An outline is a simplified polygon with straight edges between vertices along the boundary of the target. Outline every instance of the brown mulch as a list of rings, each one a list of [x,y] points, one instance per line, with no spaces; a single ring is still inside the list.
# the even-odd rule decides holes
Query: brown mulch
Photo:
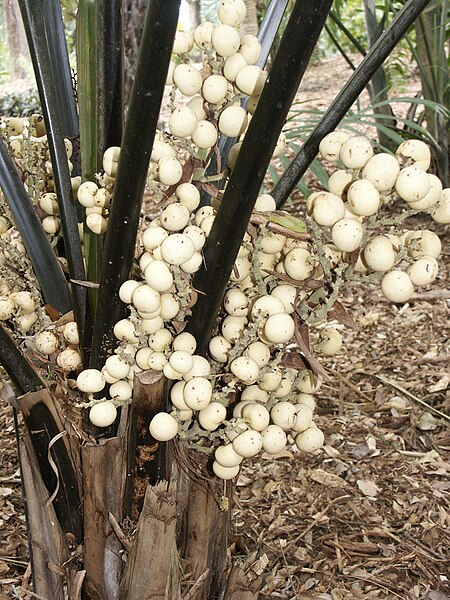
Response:
[[[316,456],[286,451],[275,462],[262,458],[244,469],[238,483],[238,494],[234,516],[236,555],[258,550],[258,555],[265,555],[265,584],[260,598],[336,600],[362,598],[449,599],[450,545],[450,438],[449,421],[432,412],[433,408],[450,415],[449,376],[449,322],[448,253],[441,261],[447,263],[433,289],[440,292],[421,292],[417,299],[401,307],[384,302],[378,289],[358,288],[347,291],[344,305],[357,322],[357,330],[342,329],[346,349],[337,358],[324,361],[334,377],[318,391],[317,422],[326,434],[326,448]]]
[[[438,280],[401,308],[385,302],[377,286],[347,288],[343,304],[356,321],[357,329],[342,328],[346,351],[323,362],[333,376],[318,393],[317,423],[326,433],[326,448],[317,455],[302,455],[290,448],[275,460],[262,457],[246,465],[239,479],[233,515],[234,529],[230,552],[235,560],[244,562],[253,552],[259,557],[257,572],[265,575],[260,597],[287,600],[415,599],[444,600],[450,597],[448,574],[450,570],[450,479],[450,432],[447,421],[431,409],[450,414],[448,343],[450,339],[448,277],[448,232],[424,218],[416,218],[415,228],[431,228],[441,235],[444,248]],[[0,404],[0,598],[20,597],[17,591],[27,568],[27,543],[11,408]],[[316,65],[304,90],[321,100],[339,86],[346,73],[341,60]]]

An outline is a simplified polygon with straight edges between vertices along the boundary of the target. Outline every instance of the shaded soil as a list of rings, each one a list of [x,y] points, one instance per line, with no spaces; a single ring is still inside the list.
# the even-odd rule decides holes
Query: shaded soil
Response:
[[[288,449],[275,460],[262,457],[245,467],[239,479],[234,509],[234,531],[229,553],[242,564],[251,555],[259,556],[253,575],[265,574],[260,598],[328,600],[380,598],[443,600],[450,597],[448,574],[450,570],[450,502],[450,433],[447,420],[435,411],[450,414],[448,342],[450,338],[448,276],[448,231],[421,216],[410,223],[415,228],[431,228],[441,235],[444,247],[440,275],[431,288],[423,290],[401,308],[385,302],[377,286],[356,286],[346,289],[343,303],[355,320],[357,328],[342,328],[346,351],[324,362],[331,375],[318,394],[318,423],[326,435],[326,448],[316,455],[301,455]],[[8,406],[0,405],[0,598],[21,598],[20,587],[27,568],[27,547],[12,412]],[[349,72],[340,59],[313,66],[300,92],[300,98],[308,96],[325,105]]]

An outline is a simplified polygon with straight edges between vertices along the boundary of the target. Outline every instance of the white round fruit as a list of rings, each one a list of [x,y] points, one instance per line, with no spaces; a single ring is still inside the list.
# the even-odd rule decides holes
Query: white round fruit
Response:
[[[393,302],[403,303],[408,301],[414,293],[414,286],[409,275],[406,272],[398,270],[392,270],[384,276],[381,282],[381,289],[385,297]]]
[[[259,453],[262,448],[262,437],[260,433],[256,431],[251,430],[247,430],[240,434],[235,437],[232,443],[234,449],[236,453],[245,458],[249,458],[255,456]]]
[[[214,29],[214,24],[210,22],[206,21],[197,26],[194,32],[194,39],[195,43],[200,49],[205,48],[211,43],[211,39],[212,33]]]
[[[11,318],[15,311],[15,305],[13,301],[8,297],[2,296],[0,299],[0,320],[7,320]]]
[[[176,157],[177,153],[175,149],[170,144],[159,139],[155,139],[153,145],[151,156],[151,160],[154,162],[159,162],[159,160],[165,156],[169,156]]]
[[[350,138],[344,142],[341,148],[339,156],[340,160],[342,161],[346,168],[353,169],[359,169],[364,167],[368,161],[373,155],[373,149],[369,140],[362,136],[357,136]]]
[[[264,212],[268,211],[270,212],[276,210],[276,203],[273,197],[269,194],[261,194],[257,199],[254,208],[255,211],[259,211]]]
[[[274,424],[279,426],[285,431],[292,429],[295,423],[296,419],[296,411],[294,406],[292,403],[285,401],[281,401],[274,405],[270,413],[271,419]]]
[[[271,424],[265,429],[261,432],[262,442],[262,449],[266,452],[270,454],[276,454],[280,452],[285,448],[287,443],[287,439],[286,434],[282,428],[275,424]]]
[[[196,95],[190,99],[187,105],[193,110],[196,115],[198,120],[202,120],[207,119],[207,115],[205,111],[204,104],[204,100],[202,96]]]
[[[256,362],[259,368],[261,369],[269,363],[271,356],[270,351],[266,344],[259,341],[257,341],[248,345],[244,351],[244,355],[247,356]]]
[[[136,335],[135,326],[129,319],[122,319],[115,324],[113,330],[115,337],[120,340],[125,340],[133,344],[136,344],[140,341]]]
[[[168,205],[161,213],[160,220],[163,228],[171,232],[177,232],[184,228],[188,224],[190,216],[189,211],[182,203],[174,203]],[[169,237],[162,241],[161,246],[172,238]]]
[[[150,422],[149,431],[153,438],[159,441],[168,441],[174,438],[178,432],[178,421],[172,416],[165,412],[160,412],[155,415]]]
[[[98,190],[98,186],[94,182],[90,181],[84,181],[78,189],[77,194],[78,201],[86,208],[95,207],[95,196]]]
[[[117,379],[125,379],[128,375],[130,368],[129,363],[124,360],[117,355],[112,355],[106,359],[104,367],[110,376]]]
[[[415,231],[408,233],[405,244],[408,250],[408,255],[414,258],[419,258],[422,256],[430,256],[436,258],[438,258],[442,250],[442,244],[439,237],[433,232],[429,230],[422,230],[420,231]]]
[[[239,54],[244,57],[246,61],[249,65],[253,65],[257,63],[260,58],[262,50],[262,47],[260,42],[256,36],[252,34],[246,34],[241,37],[241,44],[239,50]]]
[[[234,54],[239,50],[240,44],[240,37],[237,31],[232,26],[225,24],[221,24],[212,30],[211,42],[214,49],[219,56],[228,57]]]
[[[388,237],[384,235],[377,235],[370,240],[365,247],[363,254],[365,262],[370,269],[377,272],[385,272],[389,270],[394,266],[396,259],[396,253],[392,243]]]
[[[197,345],[196,339],[191,333],[187,332],[182,332],[175,337],[173,341],[172,347],[174,351],[182,350],[192,354],[194,353]]]
[[[338,196],[342,196],[344,192],[349,186],[353,180],[352,174],[343,169],[339,169],[331,174],[328,181],[328,191]]]
[[[231,348],[231,343],[224,337],[220,335],[217,335],[212,337],[209,343],[209,352],[213,359],[219,362],[223,363],[227,362],[228,358],[228,353]]]
[[[299,450],[309,453],[317,450],[323,447],[324,440],[324,436],[323,432],[319,428],[311,427],[306,430],[300,433],[295,436],[295,442]]]
[[[251,385],[245,387],[241,394],[241,401],[245,401],[265,403],[269,400],[269,395],[267,391],[263,390],[257,385]]]
[[[214,461],[212,467],[215,474],[218,478],[225,480],[230,480],[234,478],[238,475],[241,466],[237,465],[229,468],[223,466],[216,461]]]
[[[218,402],[210,402],[205,408],[199,411],[198,415],[198,419],[200,424],[202,428],[208,431],[213,431],[225,420],[226,416],[226,409],[224,405]]]
[[[248,65],[246,60],[243,55],[239,52],[226,58],[223,69],[223,74],[229,82],[235,82],[236,77],[240,70]]]
[[[266,80],[266,75],[262,69],[255,65],[248,65],[239,71],[236,77],[235,83],[238,89],[247,96],[257,96],[261,94]]]
[[[311,371],[305,371],[300,377],[297,384],[299,391],[305,394],[312,394],[316,392],[321,386],[323,381],[321,375],[315,374]]]
[[[117,409],[111,401],[104,401],[96,403],[92,406],[89,412],[89,419],[94,426],[101,427],[107,427],[111,425],[115,420],[117,416]]]
[[[19,309],[22,314],[26,315],[30,314],[34,311],[36,307],[36,303],[34,300],[33,295],[29,292],[15,292],[9,297]]]
[[[194,254],[195,250],[194,242],[185,234],[172,234],[161,244],[161,255],[164,261],[172,265],[180,265],[190,260]]]
[[[430,213],[433,220],[436,222],[443,224],[450,224],[450,188],[445,188],[442,192],[439,199],[433,208]]]
[[[326,160],[332,162],[336,162],[339,158],[341,148],[345,141],[347,141],[349,138],[348,134],[342,131],[335,131],[326,135],[321,141],[319,145],[319,151],[322,157]]]
[[[193,377],[203,377],[208,378],[210,374],[211,370],[211,366],[207,359],[199,355],[192,354],[193,365],[190,371],[183,375],[183,379],[186,381],[190,381]]]
[[[312,395],[308,393],[300,393],[295,399],[298,404],[304,404],[311,408],[312,411],[316,410],[315,409],[316,403],[313,395]]]
[[[217,14],[220,22],[224,24],[229,25],[235,27],[239,25],[244,22],[247,10],[244,0],[223,0],[219,5]]]
[[[189,52],[192,50],[194,43],[193,35],[189,32],[186,32],[181,30],[177,30],[175,34],[174,44],[172,50],[173,53],[178,54],[184,54]]]
[[[375,188],[380,192],[388,192],[394,188],[397,177],[400,171],[400,167],[395,157],[387,153],[380,153],[371,157],[364,166],[362,173],[362,177],[372,182]]]
[[[143,232],[142,237],[142,243],[145,249],[149,252],[159,246],[169,234],[167,230],[162,227],[158,226],[156,227],[149,227]]]
[[[196,127],[192,135],[192,141],[198,148],[203,149],[207,149],[211,148],[216,144],[218,136],[217,130],[214,124],[206,120],[199,120]]]
[[[48,215],[59,215],[59,208],[57,200],[57,195],[54,193],[44,193],[39,200],[39,205],[42,210]],[[5,232],[0,232],[3,233]]]
[[[166,292],[173,286],[173,275],[165,262],[161,260],[154,260],[144,269],[144,275],[146,283],[153,289],[159,292]]]
[[[241,356],[236,358],[231,362],[230,367],[231,372],[241,381],[247,385],[251,385],[258,379],[259,375],[259,368],[257,364],[252,358]]]
[[[210,103],[215,104],[221,103],[225,98],[228,88],[228,80],[223,76],[214,74],[209,76],[203,81],[202,90],[202,95],[205,100]]]
[[[276,313],[269,316],[264,326],[264,335],[270,342],[275,344],[286,343],[294,336],[295,330],[295,323],[293,319],[290,315],[283,312],[284,313]]]
[[[311,425],[313,417],[313,411],[310,406],[304,403],[294,405],[296,415],[295,418],[295,422],[292,428],[293,431],[298,432],[302,432],[307,430]]]
[[[197,117],[193,110],[188,106],[179,106],[173,110],[170,116],[168,126],[170,131],[174,136],[184,138],[192,135],[196,128],[198,122]]]
[[[100,371],[96,369],[86,369],[81,372],[78,376],[76,382],[78,388],[81,392],[92,393],[96,393],[102,390],[105,386],[105,381],[104,377]]]
[[[253,321],[261,317],[267,317],[273,314],[284,312],[284,305],[282,301],[278,298],[269,294],[267,295],[263,295],[256,299],[251,308],[250,315]]]
[[[234,449],[232,444],[227,444],[218,447],[215,451],[214,458],[215,456],[215,461],[224,467],[229,468],[235,467],[241,464],[243,457],[236,453]]]
[[[372,182],[367,179],[359,179],[351,184],[347,192],[347,198],[351,211],[357,215],[364,216],[368,216],[376,214],[380,205],[380,194]]]
[[[436,258],[424,256],[417,260],[407,268],[407,272],[410,277],[413,284],[419,286],[428,285],[434,281],[438,275],[439,267]]]
[[[193,365],[193,359],[191,354],[183,350],[177,350],[171,354],[169,358],[169,362],[173,369],[179,373],[183,374],[187,373],[192,369]]]
[[[296,301],[297,290],[294,286],[287,284],[282,284],[277,286],[272,290],[271,295],[281,300],[284,306],[284,312],[290,314],[294,312],[295,301]]]
[[[210,403],[212,395],[212,384],[208,379],[201,377],[195,377],[186,383],[183,392],[184,400],[187,406],[192,410],[201,410],[207,406]]]
[[[412,165],[424,171],[427,171],[431,162],[431,153],[427,144],[420,140],[415,140],[407,140],[399,145],[396,151],[397,160],[403,165]]]
[[[223,320],[221,327],[221,334],[227,341],[231,343],[235,343],[238,339],[242,337],[244,331],[247,324],[247,319],[244,317],[238,317],[230,315]]]
[[[395,187],[397,194],[404,200],[409,203],[417,202],[423,199],[429,191],[430,187],[430,179],[427,173],[421,169],[415,166],[410,166],[401,170],[396,180]]]
[[[124,403],[131,399],[133,391],[132,386],[128,381],[119,380],[118,382],[112,384],[109,389],[109,393],[112,398],[119,402]]]
[[[254,403],[250,403],[243,407],[242,412],[242,417],[247,420],[249,425],[252,430],[257,431],[261,431],[267,428],[269,424],[270,420],[270,414],[266,407],[260,404]]]
[[[200,92],[203,82],[202,77],[198,70],[189,64],[181,64],[176,66],[173,72],[173,82],[183,95],[188,96],[192,96]]]
[[[309,251],[303,248],[294,248],[286,254],[283,263],[285,271],[291,278],[301,281],[307,279],[314,269],[314,263],[313,258]]]
[[[320,225],[330,227],[338,220],[344,217],[345,213],[345,208],[344,203],[340,197],[329,192],[320,192],[309,197],[309,201],[313,196],[312,205],[312,215],[315,221]]]
[[[170,399],[174,407],[180,410],[190,410],[186,404],[184,400],[184,396],[183,394],[185,385],[185,381],[177,381],[172,387],[170,391]]]
[[[185,206],[188,210],[190,212],[194,211],[199,205],[200,201],[200,192],[193,184],[189,183],[182,183],[177,186],[175,193],[181,204]]]
[[[233,105],[224,109],[220,114],[218,124],[219,129],[221,133],[229,137],[239,137],[245,130],[248,123],[248,118],[245,109],[238,105]]]
[[[333,328],[325,328],[320,331],[319,340],[319,351],[328,356],[331,356],[337,353],[342,348],[343,342],[342,337],[339,331]]]
[[[178,159],[170,156],[164,156],[158,163],[158,175],[159,181],[165,185],[172,186],[177,184],[180,180],[182,176],[182,166]]]
[[[224,297],[223,304],[225,309],[228,314],[240,317],[246,316],[248,312],[248,297],[239,289],[234,287],[227,290]]]
[[[50,331],[44,331],[37,334],[34,340],[36,347],[37,351],[42,354],[49,355],[54,353],[57,349],[59,345],[57,336]]]
[[[71,344],[78,345],[79,341],[78,327],[76,322],[73,321],[66,323],[63,329],[63,336],[66,341]]]
[[[428,174],[430,185],[429,191],[422,199],[414,203],[410,202],[410,207],[416,210],[425,210],[434,207],[441,197],[443,186],[441,181],[436,175],[432,174]]]
[[[348,218],[343,218],[335,223],[332,228],[332,240],[337,249],[344,252],[352,252],[360,246],[364,231],[362,224],[354,219]]]
[[[148,313],[152,313],[156,311],[160,308],[160,293],[149,286],[144,284],[139,286],[133,291],[131,300],[136,309],[141,312]]]
[[[180,305],[176,298],[170,293],[161,294],[160,300],[161,302],[161,310],[160,317],[164,320],[171,320],[175,318],[178,314],[180,310]]]
[[[82,359],[80,354],[75,349],[67,348],[58,354],[56,360],[57,364],[63,371],[68,372],[74,371],[80,367],[82,363]]]
[[[168,361],[164,353],[160,352],[152,352],[148,359],[148,368],[157,371],[163,371],[168,363]]]

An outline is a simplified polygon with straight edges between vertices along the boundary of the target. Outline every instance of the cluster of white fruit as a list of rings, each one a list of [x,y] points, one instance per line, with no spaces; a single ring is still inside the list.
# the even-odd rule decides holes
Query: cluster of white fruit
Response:
[[[293,341],[295,330],[294,311],[296,304],[307,296],[293,285],[281,283],[268,269],[286,273],[299,281],[317,267],[308,244],[261,228],[256,240],[247,234],[239,252],[224,300],[215,335],[211,339],[208,359],[196,354],[196,339],[188,332],[177,333],[174,322],[182,322],[192,299],[191,278],[202,264],[201,252],[215,219],[216,210],[210,206],[199,208],[200,196],[198,187],[186,182],[178,185],[170,202],[142,233],[139,261],[142,278],[124,281],[119,291],[120,298],[130,308],[130,316],[115,324],[114,333],[119,342],[115,353],[107,359],[102,369],[85,369],[77,377],[78,390],[89,395],[98,394],[108,386],[108,399],[91,399],[90,419],[97,426],[109,426],[116,418],[116,406],[127,403],[132,398],[134,373],[149,369],[162,372],[167,379],[174,381],[170,394],[172,408],[170,413],[158,412],[149,426],[154,438],[164,442],[177,436],[197,442],[214,432],[226,442],[217,449],[214,472],[225,479],[234,477],[244,456],[253,456],[261,450],[275,454],[285,448],[290,434],[301,451],[314,451],[323,444],[323,435],[312,420],[315,403],[312,393],[320,387],[322,379],[306,369],[300,373],[281,365],[286,345]],[[337,353],[343,342],[338,330],[327,328],[321,331],[318,349],[327,354]],[[275,210],[274,198],[264,193],[257,200],[255,209],[262,212]],[[298,266],[305,252],[311,264]]]
[[[424,142],[417,140],[404,141],[398,148],[395,156],[385,153],[374,154],[372,145],[368,139],[361,136],[349,137],[345,132],[337,131],[325,136],[320,145],[320,151],[323,158],[334,163],[339,161],[343,167],[333,172],[329,179],[329,192],[315,192],[307,199],[307,209],[316,223],[325,228],[331,228],[331,243],[327,247],[327,253],[337,261],[353,252],[359,251],[354,271],[384,273],[381,283],[382,293],[392,302],[405,302],[410,299],[416,286],[429,285],[438,275],[437,259],[441,252],[441,243],[437,235],[428,230],[399,232],[391,229],[389,233],[370,236],[371,231],[377,224],[377,215],[382,207],[397,197],[408,203],[409,213],[427,211],[436,222],[450,223],[450,189],[444,189],[439,178],[432,174],[427,173],[431,160],[430,150]],[[399,264],[403,261],[407,267],[404,271]]]
[[[44,231],[52,237],[60,232],[61,224],[59,217],[59,208],[56,196],[49,150],[43,117],[39,115],[33,115],[30,119],[26,118],[12,117],[5,119],[1,126],[5,131],[7,144],[20,168],[22,164],[27,174],[25,185],[32,200],[36,205],[36,211],[41,220]],[[73,152],[73,146],[70,140],[65,138],[65,145],[69,169],[72,173],[73,165],[70,160]],[[4,217],[0,217],[0,233],[4,229],[6,221]],[[29,166],[36,172],[37,178],[34,172],[28,173]]]

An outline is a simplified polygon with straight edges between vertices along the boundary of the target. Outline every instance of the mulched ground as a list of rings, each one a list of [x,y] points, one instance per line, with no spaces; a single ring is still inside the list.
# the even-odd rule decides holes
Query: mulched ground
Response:
[[[318,393],[318,425],[326,432],[326,449],[314,456],[287,451],[274,461],[263,457],[245,467],[239,479],[234,511],[234,530],[230,553],[242,563],[252,555],[260,559],[253,567],[253,575],[265,574],[260,598],[320,600],[371,599],[443,600],[450,597],[448,574],[450,570],[450,479],[450,433],[447,421],[432,409],[450,414],[448,343],[450,339],[448,277],[448,232],[427,219],[416,217],[415,228],[433,228],[443,238],[444,253],[440,260],[441,272],[432,288],[423,290],[405,306],[398,307],[385,302],[377,286],[347,288],[343,303],[356,321],[357,329],[344,328],[345,352],[323,362],[333,376]],[[0,598],[20,598],[18,590],[27,567],[27,547],[12,412],[10,408],[0,404]],[[339,61],[316,66],[303,93],[312,93],[321,102],[345,77],[345,66]]]

